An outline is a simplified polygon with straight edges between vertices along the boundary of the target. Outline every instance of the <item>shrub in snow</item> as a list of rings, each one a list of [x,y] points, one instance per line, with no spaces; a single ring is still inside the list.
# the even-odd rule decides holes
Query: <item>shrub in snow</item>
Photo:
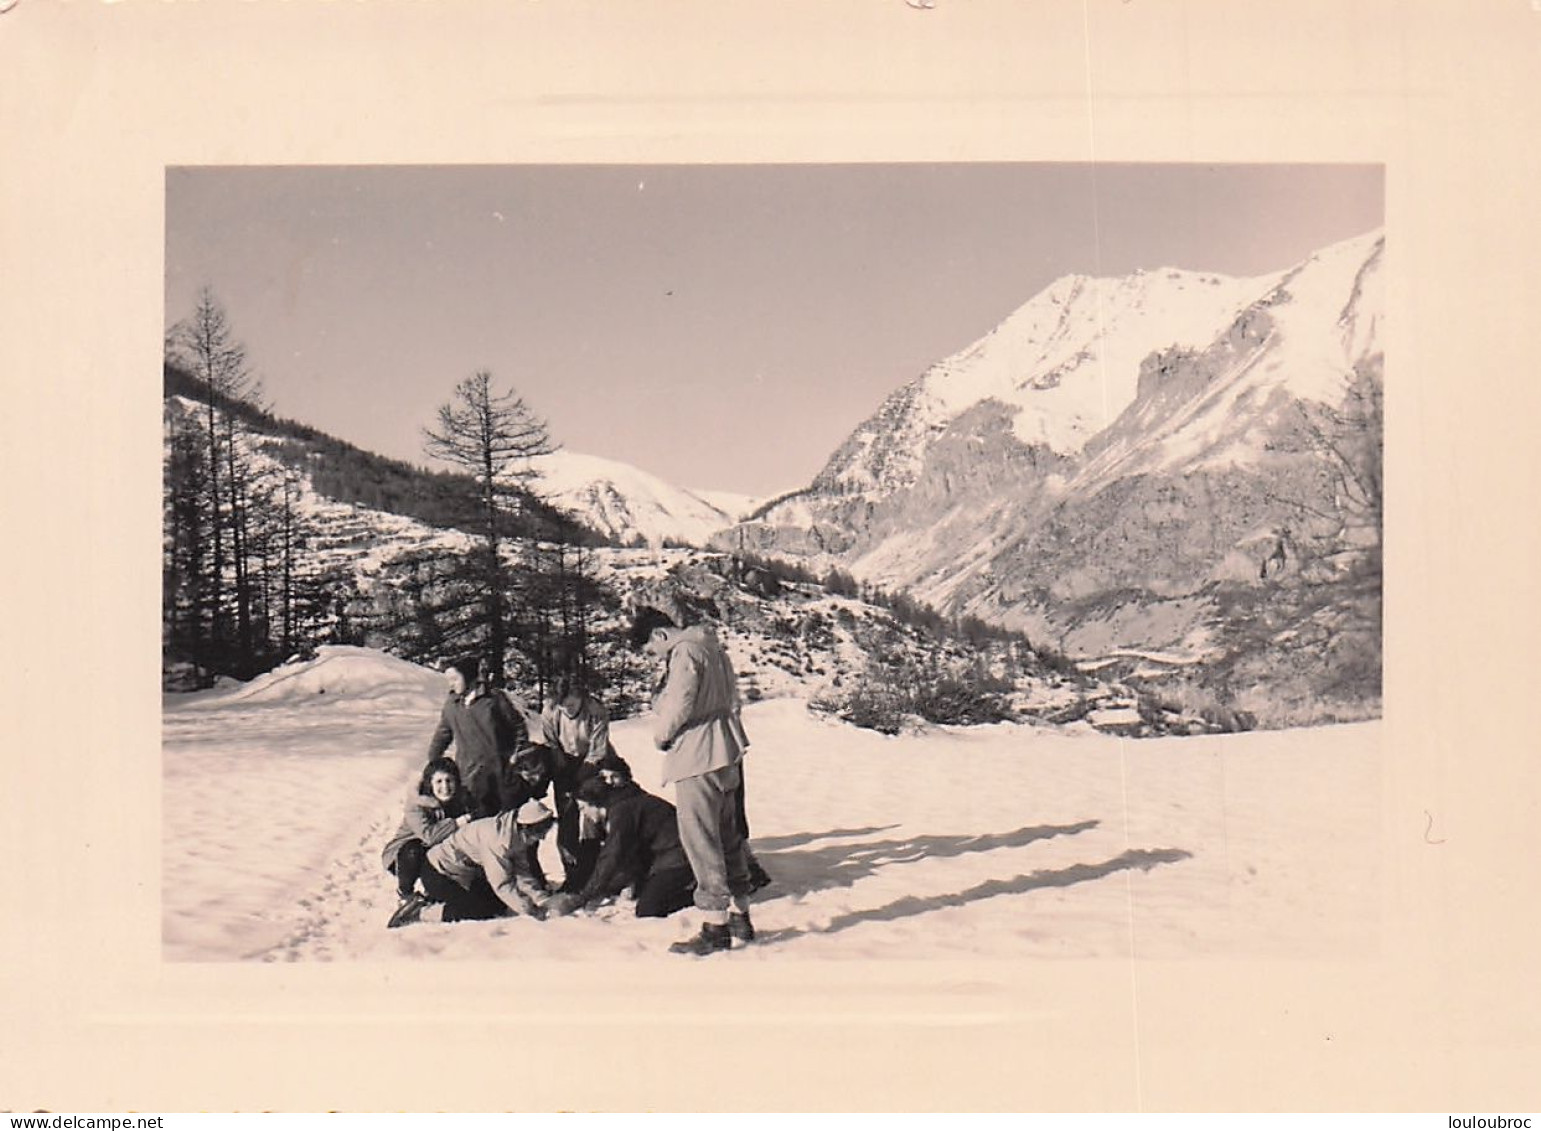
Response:
[[[907,717],[917,717],[940,725],[977,725],[1006,721],[1014,717],[1005,694],[1011,688],[975,673],[971,675],[936,670],[924,671],[905,666],[870,672],[847,691],[834,686],[813,702],[814,707],[832,714],[856,726],[886,734],[899,734]]]
[[[831,692],[814,700],[811,705],[816,709],[834,715],[855,726],[889,735],[896,735],[901,731],[905,715],[901,697],[892,689],[864,679],[853,688],[843,693]]]

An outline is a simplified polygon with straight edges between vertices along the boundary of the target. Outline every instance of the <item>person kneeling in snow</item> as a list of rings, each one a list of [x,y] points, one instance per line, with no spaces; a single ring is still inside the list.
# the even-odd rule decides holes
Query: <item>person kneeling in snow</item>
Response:
[[[626,887],[634,887],[637,917],[664,917],[691,905],[696,882],[681,844],[675,807],[635,785],[626,761],[612,754],[596,764],[600,774],[580,786],[575,797],[586,818],[602,831],[603,840],[592,875],[580,892],[558,894],[548,906],[552,914],[565,914],[621,893]]]
[[[392,927],[414,921],[424,904],[431,901],[444,903],[443,922],[490,919],[509,914],[544,918],[543,904],[548,891],[543,877],[530,867],[534,849],[555,824],[551,811],[539,801],[528,801],[516,811],[508,810],[491,817],[473,820],[427,851],[426,865],[420,878],[428,897],[413,896],[418,907],[393,917]]]
[[[418,880],[426,865],[427,851],[470,822],[458,765],[452,759],[440,757],[430,761],[425,767],[415,789],[408,797],[402,824],[384,848],[382,856],[386,870],[396,876],[401,903],[388,926],[397,926],[396,917],[405,914],[412,918],[421,910],[421,900],[413,904]]]

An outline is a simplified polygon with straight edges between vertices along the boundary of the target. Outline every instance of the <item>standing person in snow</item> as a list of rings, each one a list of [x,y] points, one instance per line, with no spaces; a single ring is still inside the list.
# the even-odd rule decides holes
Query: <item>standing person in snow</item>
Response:
[[[674,806],[636,785],[625,760],[613,755],[598,763],[601,773],[578,788],[576,803],[592,812],[603,833],[602,845],[591,877],[581,891],[556,895],[548,908],[551,914],[566,914],[634,888],[637,917],[664,917],[691,905],[695,885],[694,876],[682,846]]]
[[[388,925],[395,927],[399,916],[415,917],[424,902],[415,890],[425,865],[427,851],[470,822],[458,767],[452,759],[439,757],[426,764],[414,791],[407,798],[403,822],[385,847],[382,856],[386,870],[396,876],[400,905]]]
[[[661,661],[666,671],[653,705],[655,716],[654,742],[664,753],[662,784],[675,783],[679,835],[696,882],[694,902],[704,915],[699,935],[671,946],[671,952],[703,955],[731,948],[733,937],[748,942],[755,936],[747,905],[751,884],[742,836],[735,810],[735,795],[742,782],[740,763],[749,743],[740,721],[736,675],[722,645],[708,626],[679,627],[667,613],[647,606],[636,611],[628,642]]]
[[[443,922],[490,919],[507,914],[544,918],[543,903],[548,893],[543,877],[529,869],[534,849],[555,824],[551,811],[538,801],[530,801],[519,808],[469,822],[429,850],[421,878],[428,899],[416,899],[417,907],[394,916],[391,926],[400,926],[415,920],[424,902],[443,902]]]
[[[557,677],[553,689],[553,701],[542,713],[542,732],[547,745],[562,752],[568,761],[583,761],[597,763],[613,752],[609,737],[609,717],[606,708],[593,694],[586,680],[577,674]]]
[[[557,846],[567,875],[562,890],[576,892],[583,886],[592,870],[599,848],[596,830],[584,826],[572,795],[581,783],[594,775],[594,766],[614,751],[609,740],[609,715],[602,703],[593,695],[585,679],[576,675],[563,675],[555,681],[553,701],[541,714],[541,730],[545,746],[559,754],[561,765],[554,778],[554,800],[558,817]]]
[[[427,757],[429,761],[442,756],[453,743],[455,759],[459,765],[470,812],[476,817],[490,816],[504,810],[503,797],[509,759],[530,743],[525,721],[506,696],[480,680],[478,661],[464,658],[451,664],[445,674],[450,688],[439,723],[429,743]]]

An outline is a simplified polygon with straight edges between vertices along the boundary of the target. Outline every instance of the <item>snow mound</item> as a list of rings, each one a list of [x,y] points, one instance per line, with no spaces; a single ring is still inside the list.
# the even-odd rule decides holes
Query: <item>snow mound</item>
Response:
[[[229,691],[202,698],[196,706],[205,707],[239,704],[295,705],[302,703],[324,702],[337,704],[364,701],[374,706],[386,705],[420,710],[429,715],[436,713],[446,693],[442,675],[430,669],[374,649],[354,646],[321,646],[313,659],[289,663]]]

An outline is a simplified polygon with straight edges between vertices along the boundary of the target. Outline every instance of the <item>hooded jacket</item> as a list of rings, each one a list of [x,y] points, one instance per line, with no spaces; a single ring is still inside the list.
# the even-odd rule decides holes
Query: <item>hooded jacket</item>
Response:
[[[740,703],[736,677],[726,652],[710,626],[698,625],[687,628],[664,629],[665,681],[653,705],[655,716],[654,742],[667,752],[663,764],[662,785],[737,764],[750,744],[739,719]]]
[[[496,816],[474,820],[455,831],[446,839],[429,849],[426,860],[435,870],[469,892],[482,875],[499,898],[514,914],[535,914],[538,906],[536,897],[546,891],[545,883],[531,869],[530,854],[518,832],[514,811],[505,811]]]

